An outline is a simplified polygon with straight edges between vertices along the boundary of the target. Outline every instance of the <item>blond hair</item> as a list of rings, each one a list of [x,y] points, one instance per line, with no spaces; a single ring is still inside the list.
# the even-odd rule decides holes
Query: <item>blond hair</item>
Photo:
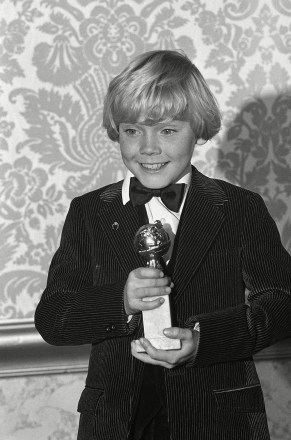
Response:
[[[118,142],[119,134],[119,124],[123,122],[134,123],[138,121],[147,124],[155,124],[159,122],[176,119],[181,120],[189,120],[197,138],[201,138],[205,140],[211,139],[219,131],[221,124],[221,115],[216,100],[201,73],[185,54],[179,51],[163,50],[157,50],[144,53],[138,56],[117,76],[110,82],[104,102],[103,119],[103,125],[106,129],[110,139]]]

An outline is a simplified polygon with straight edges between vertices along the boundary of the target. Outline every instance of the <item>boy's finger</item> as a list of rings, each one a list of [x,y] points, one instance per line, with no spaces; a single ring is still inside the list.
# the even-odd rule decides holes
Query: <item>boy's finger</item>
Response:
[[[162,278],[164,277],[164,273],[159,269],[146,267],[141,267],[139,268],[138,268],[133,271],[136,278]]]
[[[164,298],[160,297],[153,300],[152,299],[148,300],[147,301],[145,297],[143,300],[141,300],[142,305],[141,303],[140,309],[143,311],[148,310],[152,310],[160,306],[165,302]]]
[[[193,336],[191,330],[183,328],[175,327],[171,327],[163,330],[163,332],[165,335],[166,336],[173,339],[180,339],[184,340],[187,339],[191,339]]]

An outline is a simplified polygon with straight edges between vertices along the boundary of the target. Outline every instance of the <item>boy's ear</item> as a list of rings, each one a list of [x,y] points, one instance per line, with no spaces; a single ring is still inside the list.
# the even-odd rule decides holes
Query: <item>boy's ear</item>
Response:
[[[196,145],[203,145],[208,141],[201,138],[200,138],[196,140]]]

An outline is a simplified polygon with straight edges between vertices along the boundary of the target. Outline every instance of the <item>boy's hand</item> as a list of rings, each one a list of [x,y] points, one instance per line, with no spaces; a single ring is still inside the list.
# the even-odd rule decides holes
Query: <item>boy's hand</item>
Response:
[[[182,346],[180,350],[162,350],[154,348],[150,342],[146,338],[141,338],[140,342],[147,353],[140,353],[136,351],[136,345],[135,341],[132,341],[131,348],[132,355],[143,362],[155,365],[159,365],[169,369],[171,369],[179,365],[189,362],[194,362],[198,349],[200,333],[194,330],[184,328],[172,327],[164,330],[164,334],[168,337],[175,339],[181,339]]]
[[[150,310],[158,307],[164,302],[163,295],[169,295],[173,286],[169,277],[165,276],[161,270],[155,268],[141,267],[130,272],[124,290],[124,306],[126,314],[131,315],[144,310]],[[144,298],[156,297],[160,297],[150,301],[143,301]]]

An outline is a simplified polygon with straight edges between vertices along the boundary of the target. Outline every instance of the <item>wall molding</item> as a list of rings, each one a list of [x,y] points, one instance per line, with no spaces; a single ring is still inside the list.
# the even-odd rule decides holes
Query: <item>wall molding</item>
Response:
[[[10,377],[67,373],[86,373],[88,365],[90,349],[89,345],[79,346],[52,346],[44,342],[36,330],[32,320],[8,320],[0,323],[0,377]],[[287,359],[291,359],[291,337],[262,351],[255,356],[255,361]]]
[[[35,328],[33,320],[20,320],[16,321],[12,320],[0,323],[0,377],[6,377],[25,376],[60,373],[78,373],[87,372],[90,349],[89,345],[79,346],[52,346],[44,342]]]

